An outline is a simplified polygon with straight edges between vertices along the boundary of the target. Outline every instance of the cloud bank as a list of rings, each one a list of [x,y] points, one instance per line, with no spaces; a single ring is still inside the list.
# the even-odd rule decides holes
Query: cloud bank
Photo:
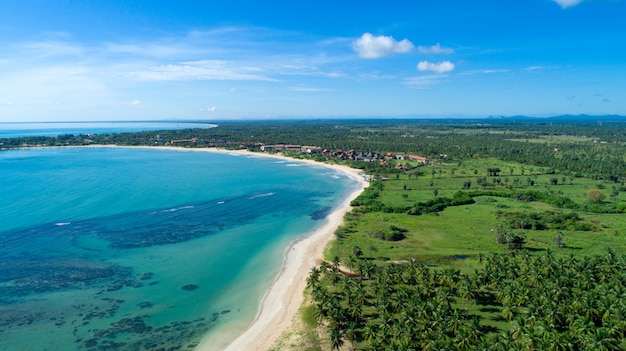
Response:
[[[422,61],[418,63],[417,68],[420,71],[428,71],[433,72],[439,74],[452,71],[455,67],[455,65],[449,61],[444,61],[437,63],[431,63],[427,61]]]
[[[390,36],[374,36],[369,33],[364,33],[360,38],[353,41],[352,48],[361,58],[374,59],[384,57],[396,53],[408,53],[415,47],[407,38],[399,41]]]

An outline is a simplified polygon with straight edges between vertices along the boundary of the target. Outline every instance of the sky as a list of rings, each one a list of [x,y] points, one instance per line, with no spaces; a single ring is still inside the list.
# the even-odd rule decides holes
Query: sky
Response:
[[[529,116],[626,114],[626,0],[440,0],[336,1],[232,0],[224,1],[4,0],[0,2],[0,122],[35,121],[200,120],[300,118],[371,118]]]

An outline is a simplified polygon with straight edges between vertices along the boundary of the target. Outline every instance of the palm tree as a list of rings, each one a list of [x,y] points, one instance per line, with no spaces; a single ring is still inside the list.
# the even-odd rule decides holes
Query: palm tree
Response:
[[[332,324],[329,330],[329,338],[330,344],[332,349],[337,350],[339,350],[344,343],[342,332],[338,325],[334,324]]]
[[[564,351],[573,349],[572,344],[567,341],[567,337],[564,335],[559,333],[555,330],[544,333],[544,338],[543,343],[547,346],[545,350],[552,351]]]
[[[346,336],[350,342],[353,342],[358,339],[358,324],[355,322],[351,321],[347,323],[346,330],[345,329]]]
[[[327,261],[323,261],[320,266],[320,273],[323,275],[327,273],[330,269],[330,265]]]
[[[371,344],[374,339],[376,339],[377,335],[377,326],[370,321],[364,326],[363,331],[363,337]]]
[[[355,300],[350,300],[352,301],[348,306],[348,307],[347,311],[352,318],[353,321],[358,321],[362,319],[363,311],[363,305]]]
[[[343,275],[342,275],[337,267],[338,266],[333,265],[330,269],[327,274],[329,280],[333,285],[334,286],[339,282],[340,282]]]
[[[610,332],[607,328],[596,328],[593,332],[586,337],[584,343],[588,350],[606,351],[617,350],[622,350],[616,338]]]
[[[368,260],[364,260],[362,266],[362,271],[359,273],[367,279],[371,279],[372,274],[375,272],[376,268],[372,262]]]
[[[316,286],[318,285],[321,273],[320,269],[316,267],[312,267],[311,272],[307,278],[307,283],[306,287],[312,289]]]
[[[525,346],[518,342],[510,330],[508,330],[493,337],[485,340],[486,347],[480,349],[492,350],[497,351],[507,351],[522,350],[526,350]]]
[[[314,305],[314,308],[313,313],[314,317],[318,323],[322,322],[326,316],[325,308],[323,304],[319,303],[318,303]]]

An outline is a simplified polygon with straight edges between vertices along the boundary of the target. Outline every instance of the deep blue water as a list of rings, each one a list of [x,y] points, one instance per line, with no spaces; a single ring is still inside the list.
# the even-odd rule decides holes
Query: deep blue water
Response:
[[[133,122],[54,122],[40,123],[26,122],[22,123],[16,122],[0,122],[0,138],[11,138],[29,136],[54,136],[70,134],[76,135],[83,134],[105,134],[131,132],[137,132],[155,130],[171,130],[191,128],[209,128],[215,125],[204,123],[176,122],[145,122],[141,121]]]
[[[0,152],[0,166],[3,176],[0,186],[0,350],[146,350],[160,348],[191,349],[206,334],[224,329],[235,334],[254,318],[261,298],[279,269],[286,245],[320,225],[326,214],[354,189],[356,182],[342,174],[324,168],[258,157],[176,150],[156,150],[133,148],[45,148]]]

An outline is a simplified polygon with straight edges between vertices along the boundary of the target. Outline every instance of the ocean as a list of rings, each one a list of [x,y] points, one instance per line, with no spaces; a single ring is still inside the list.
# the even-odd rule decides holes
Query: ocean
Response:
[[[84,134],[104,134],[147,131],[158,130],[172,130],[192,128],[210,128],[216,126],[211,124],[198,122],[163,122],[137,121],[133,122],[125,121],[115,121],[113,122],[43,122],[39,123],[27,122],[0,122],[0,138],[12,138],[30,136],[55,136],[71,134],[75,135]]]
[[[263,295],[280,269],[284,251],[290,243],[321,225],[326,215],[357,187],[357,181],[331,169],[300,163],[250,155],[139,148],[49,148],[0,151],[0,167],[3,176],[0,185],[0,350],[192,350],[203,337],[212,333],[231,333],[235,337],[255,316]]]

